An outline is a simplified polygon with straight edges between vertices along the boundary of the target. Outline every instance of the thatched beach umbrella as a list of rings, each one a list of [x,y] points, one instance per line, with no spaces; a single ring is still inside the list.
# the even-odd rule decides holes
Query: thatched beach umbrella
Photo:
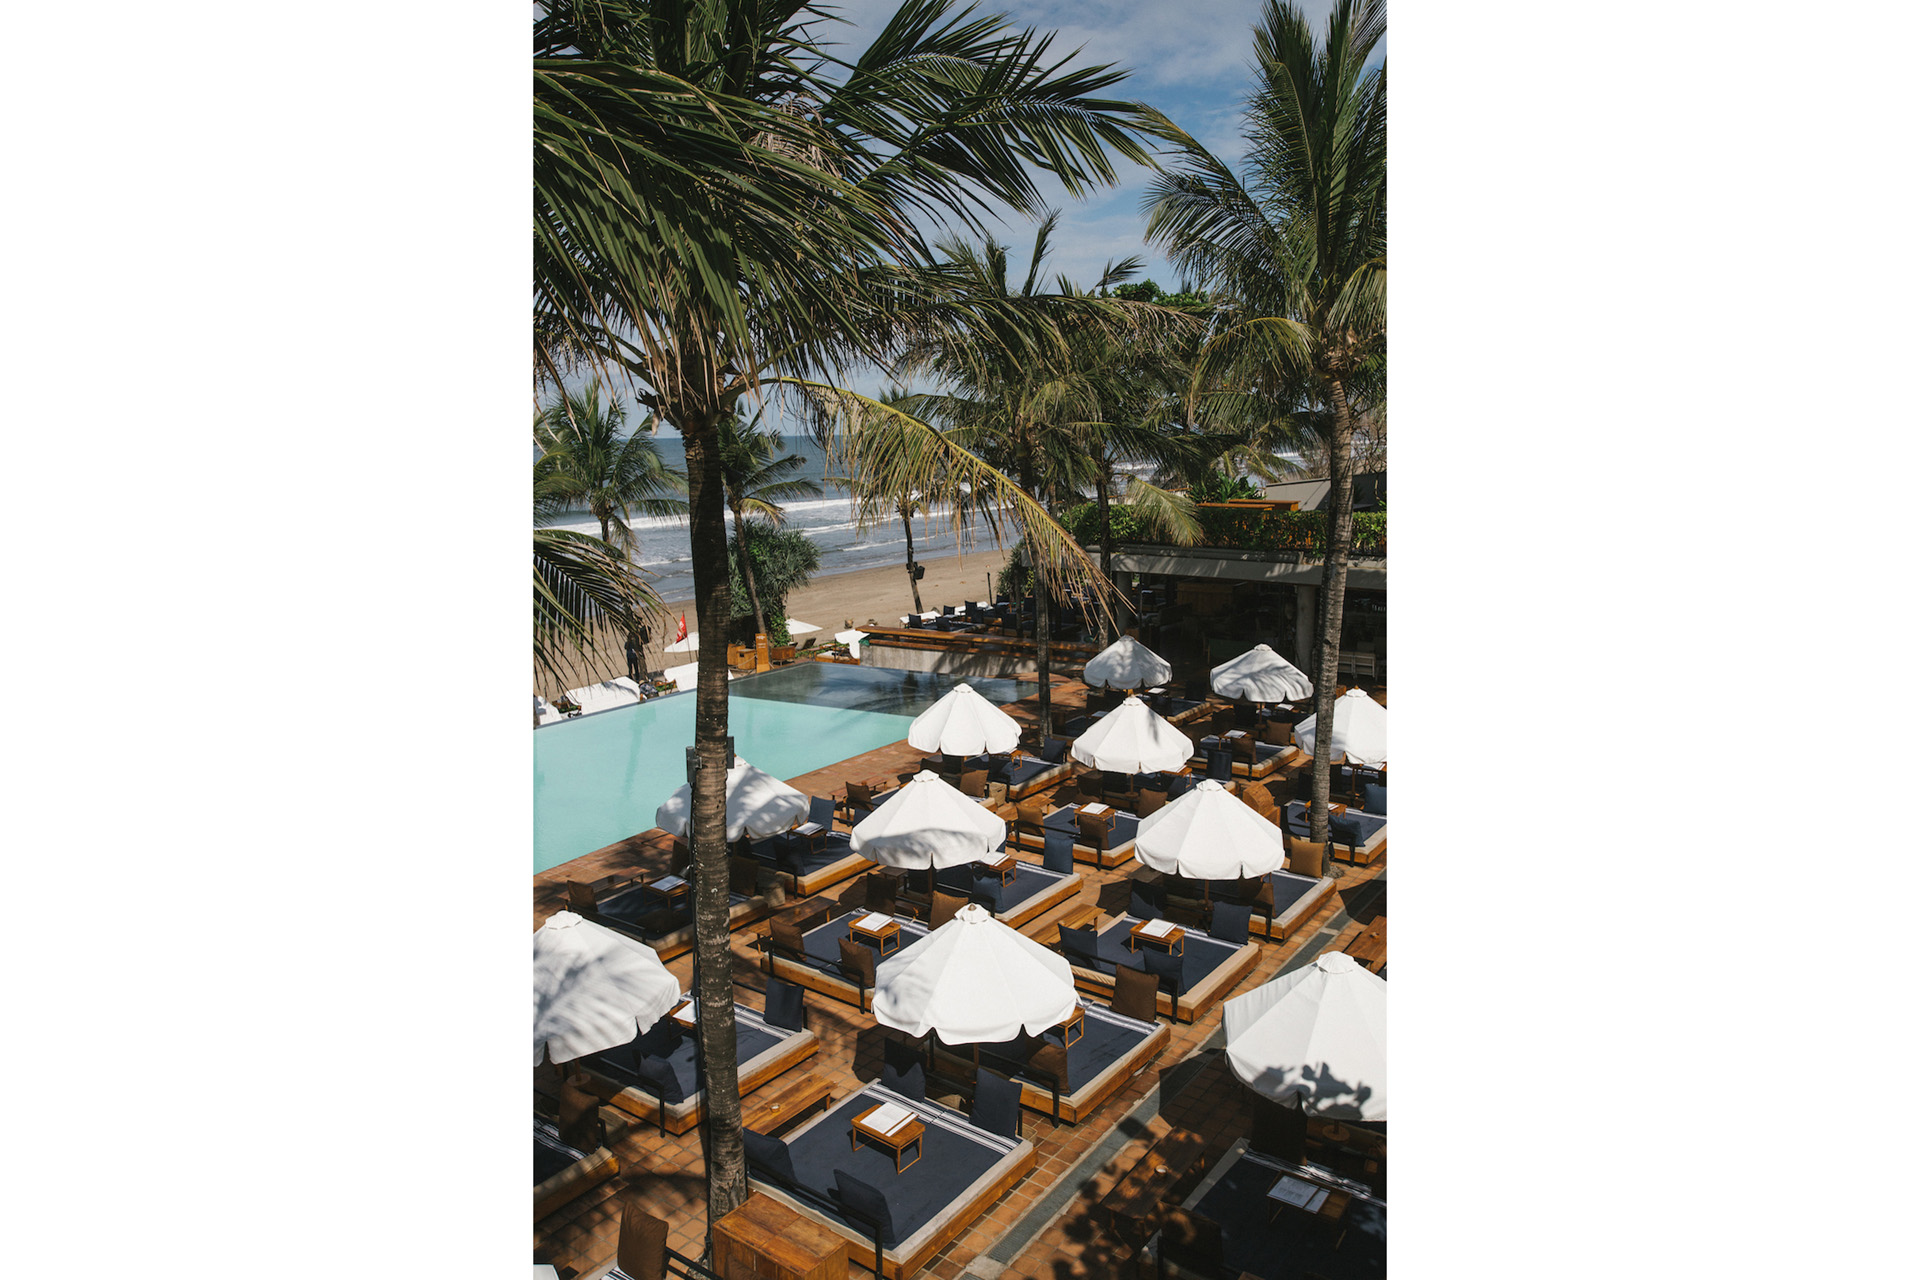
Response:
[[[564,910],[549,918],[533,935],[534,1066],[539,1066],[544,1055],[557,1064],[627,1043],[650,1027],[680,1000],[681,988],[651,947]]]
[[[1132,636],[1123,636],[1087,662],[1083,670],[1083,682],[1090,687],[1123,688],[1129,691],[1163,684],[1172,679],[1172,669],[1168,662]]]
[[[790,830],[809,815],[809,797],[736,756],[726,780],[726,838],[730,844],[744,837],[763,838]],[[690,785],[681,785],[656,810],[656,825],[672,834],[684,836],[689,828],[691,805]]]
[[[1103,770],[1128,773],[1180,770],[1194,754],[1194,741],[1152,710],[1138,698],[1131,695],[1074,741],[1069,751],[1073,759]]]
[[[1226,663],[1212,669],[1210,682],[1213,691],[1224,697],[1259,702],[1275,702],[1309,698],[1314,694],[1310,678],[1263,642]]]
[[[946,754],[970,756],[987,752],[1000,753],[1013,751],[1018,745],[1021,730],[1018,722],[966,683],[960,683],[913,720],[907,736],[908,744],[921,751],[939,751]]]

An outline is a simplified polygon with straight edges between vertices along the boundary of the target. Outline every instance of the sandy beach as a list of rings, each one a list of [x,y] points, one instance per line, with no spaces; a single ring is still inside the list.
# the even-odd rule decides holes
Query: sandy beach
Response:
[[[830,644],[833,633],[871,621],[883,626],[898,626],[901,617],[912,610],[912,596],[903,560],[901,564],[815,577],[787,600],[789,618],[813,623],[822,629],[812,638]],[[1007,551],[985,546],[960,555],[947,555],[921,562],[927,572],[919,584],[921,599],[927,609],[991,596],[990,582],[1006,564]],[[625,658],[618,641],[596,662],[574,661],[566,665],[566,678],[560,682],[536,668],[534,689],[551,699],[566,689],[626,674]],[[668,602],[669,620],[662,634],[657,632],[648,646],[644,666],[649,671],[694,661],[694,654],[665,654],[662,646],[670,642],[683,610],[690,633],[698,630],[692,599]]]

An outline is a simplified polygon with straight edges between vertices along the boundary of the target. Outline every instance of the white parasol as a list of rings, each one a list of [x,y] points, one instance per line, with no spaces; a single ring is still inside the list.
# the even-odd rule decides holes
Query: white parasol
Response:
[[[1349,763],[1357,765],[1382,765],[1387,761],[1387,711],[1360,688],[1352,688],[1334,702],[1331,758],[1338,760],[1343,754]],[[1315,751],[1316,715],[1305,718],[1294,726],[1294,736],[1301,749],[1310,755]]]
[[[1013,751],[1018,746],[1021,729],[1018,722],[963,681],[913,720],[907,736],[908,743],[918,750],[968,756],[989,752],[1001,753]]]
[[[921,771],[851,829],[851,850],[859,856],[891,866],[907,868],[945,868],[978,860],[1005,843],[1007,823],[930,771]]]
[[[1306,675],[1267,645],[1262,643],[1211,671],[1211,688],[1224,697],[1260,702],[1277,702],[1312,697],[1313,685]]]
[[[1287,850],[1280,830],[1215,780],[1209,778],[1139,822],[1135,850],[1138,860],[1157,871],[1203,880],[1240,879],[1267,875],[1283,867]]]
[[[810,809],[809,797],[736,756],[726,780],[726,813],[727,841],[732,842],[747,836],[762,838],[786,831],[806,819]],[[690,783],[675,789],[656,811],[656,825],[672,834],[684,836],[688,829],[691,806]]]
[[[1169,663],[1132,636],[1123,636],[1086,663],[1083,672],[1083,682],[1090,687],[1122,688],[1132,690],[1164,684],[1172,678],[1172,669]]]
[[[1000,922],[978,904],[967,904],[954,918],[878,965],[871,1009],[878,1022],[918,1037],[934,1031],[948,1044],[1004,1042],[1024,1031],[1035,1036],[1066,1021],[1079,1002],[1067,959]]]
[[[544,1053],[556,1064],[627,1043],[649,1027],[680,1000],[681,987],[649,946],[564,910],[549,918],[533,936],[534,1065],[539,1066]]]
[[[1238,1078],[1269,1098],[1284,1101],[1298,1096],[1307,1110],[1328,1117],[1374,1122],[1387,1120],[1386,1056],[1387,983],[1342,952],[1319,955],[1314,962],[1225,1003],[1226,1056]]]
[[[1180,770],[1194,754],[1194,741],[1152,710],[1138,698],[1131,695],[1074,741],[1069,752],[1074,759],[1104,770],[1127,773]]]

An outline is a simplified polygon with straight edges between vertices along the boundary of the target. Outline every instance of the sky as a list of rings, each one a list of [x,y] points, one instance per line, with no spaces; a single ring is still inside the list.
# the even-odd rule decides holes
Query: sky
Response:
[[[1252,31],[1263,5],[1257,0],[982,0],[980,14],[1005,13],[1011,24],[1058,33],[1050,53],[1057,58],[1073,54],[1072,67],[1110,65],[1131,70],[1127,78],[1104,92],[1104,96],[1146,102],[1231,164],[1241,156],[1240,112],[1251,87]],[[1062,274],[1079,283],[1092,283],[1107,264],[1137,255],[1145,261],[1137,279],[1152,279],[1171,292],[1180,281],[1163,256],[1145,246],[1142,201],[1153,174],[1149,168],[1121,160],[1116,185],[1075,201],[1052,179],[1043,177],[1040,185],[1061,215],[1045,266],[1046,280]],[[850,24],[823,37],[844,44],[846,55],[858,54],[898,8],[898,0],[848,0],[830,7]],[[1025,278],[1035,222],[1009,209],[989,230],[1010,247],[1009,278]],[[847,379],[856,391],[871,393],[884,389],[887,379],[870,369]],[[1323,24],[1332,0],[1304,0],[1305,11],[1316,28]]]

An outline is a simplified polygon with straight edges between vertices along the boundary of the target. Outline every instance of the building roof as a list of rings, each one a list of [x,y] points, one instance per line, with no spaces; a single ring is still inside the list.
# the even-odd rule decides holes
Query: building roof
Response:
[[[1266,486],[1263,496],[1269,499],[1299,502],[1301,510],[1323,510],[1326,506],[1332,484],[1326,477],[1284,481]],[[1381,471],[1356,474],[1354,478],[1354,510],[1360,511],[1377,509],[1385,505],[1387,472]]]

